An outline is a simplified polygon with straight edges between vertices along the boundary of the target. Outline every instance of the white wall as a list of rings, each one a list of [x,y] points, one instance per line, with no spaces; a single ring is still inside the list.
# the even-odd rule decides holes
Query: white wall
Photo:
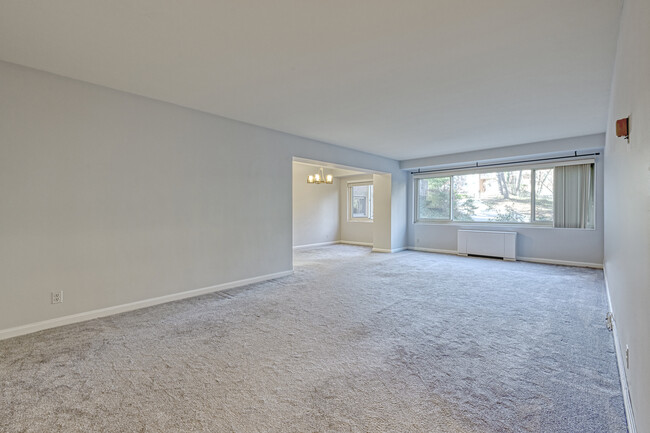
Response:
[[[622,12],[618,45],[611,96],[605,154],[605,269],[620,346],[623,353],[627,344],[630,349],[630,367],[626,371],[638,433],[650,433],[650,188],[650,25],[650,3],[646,0],[626,0]],[[615,120],[630,116],[630,142],[615,136]]]
[[[340,240],[339,219],[339,178],[334,178],[333,184],[308,184],[306,180],[308,175],[312,175],[317,172],[319,168],[294,162],[293,167],[293,246],[302,246],[336,241]]]
[[[407,208],[408,204],[408,186],[410,175],[407,171],[402,173],[390,175],[391,184],[390,199],[390,217],[391,251],[398,251],[407,247],[408,212]]]
[[[599,266],[603,263],[603,160],[602,156],[596,158],[596,228],[592,230],[555,228],[513,225],[443,223],[414,223],[413,206],[413,182],[412,175],[408,183],[408,244],[413,247],[448,252],[457,252],[457,229],[505,230],[517,232],[517,257],[573,264],[583,264]],[[420,164],[433,166],[437,163],[450,165],[466,162],[482,161],[500,158],[521,158],[525,156],[538,156],[547,152],[559,153],[573,150],[588,151],[601,149],[604,145],[604,134],[507,147],[486,151],[471,152],[402,162],[401,167],[414,169]]]
[[[348,192],[348,182],[363,182],[367,181],[372,182],[373,178],[371,174],[365,175],[348,176],[339,178],[340,186],[339,190],[340,228],[340,240],[344,242],[358,243],[371,246],[373,243],[373,230],[374,222],[356,221],[350,221],[348,213],[348,203],[349,199]]]
[[[234,121],[0,61],[0,252],[0,330],[78,313],[292,269],[292,156],[402,175],[395,161]],[[65,290],[65,303],[50,305],[50,291]]]

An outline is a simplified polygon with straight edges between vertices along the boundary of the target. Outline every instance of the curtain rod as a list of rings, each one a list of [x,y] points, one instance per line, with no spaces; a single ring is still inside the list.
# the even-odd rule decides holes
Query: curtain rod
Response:
[[[482,164],[476,161],[475,165],[456,167],[451,168],[427,170],[419,170],[410,172],[410,174],[421,174],[460,170],[473,168],[477,168],[497,166],[501,166],[517,164],[537,162],[549,161],[590,156],[596,156],[600,155],[600,152],[589,153],[585,154],[578,154],[576,150],[573,155],[533,159],[498,163]]]

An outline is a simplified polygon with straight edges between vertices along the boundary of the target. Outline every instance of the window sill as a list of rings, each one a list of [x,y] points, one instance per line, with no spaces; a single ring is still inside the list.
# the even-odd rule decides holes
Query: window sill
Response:
[[[437,222],[433,221],[417,221],[412,224],[427,226],[427,225],[442,226],[463,227],[492,228],[509,228],[513,229],[517,228],[522,229],[545,229],[568,230],[593,231],[597,229],[593,228],[563,228],[555,227],[551,224],[533,223],[519,223],[485,222],[471,222],[449,221],[441,221]]]
[[[368,219],[348,219],[348,222],[353,223],[372,223],[375,221]]]

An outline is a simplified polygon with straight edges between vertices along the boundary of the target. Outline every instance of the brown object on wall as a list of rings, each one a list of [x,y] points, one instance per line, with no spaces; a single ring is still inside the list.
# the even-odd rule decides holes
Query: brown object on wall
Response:
[[[616,133],[617,137],[623,137],[628,138],[629,134],[628,129],[628,119],[630,118],[624,118],[616,121]]]

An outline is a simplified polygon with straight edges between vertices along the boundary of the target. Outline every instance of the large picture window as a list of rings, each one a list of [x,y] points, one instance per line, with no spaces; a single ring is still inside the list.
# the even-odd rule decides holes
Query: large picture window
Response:
[[[517,222],[522,223],[531,222],[531,170],[517,170],[486,173],[468,174],[453,176],[453,216],[456,221],[496,222]]]
[[[489,171],[465,172],[449,175],[421,175],[415,179],[415,198],[416,222],[435,222],[454,221],[461,222],[534,224],[558,227],[594,228],[593,203],[594,164],[591,162],[560,166],[508,169]]]

